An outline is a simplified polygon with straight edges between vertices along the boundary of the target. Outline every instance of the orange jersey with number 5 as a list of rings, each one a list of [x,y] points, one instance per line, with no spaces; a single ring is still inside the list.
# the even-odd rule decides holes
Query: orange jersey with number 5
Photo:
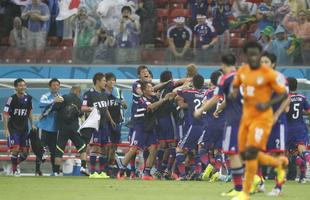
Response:
[[[272,96],[272,93],[275,92],[279,94],[282,94],[286,92],[285,82],[285,78],[279,73],[268,67],[264,65],[257,69],[252,70],[249,65],[244,65],[238,70],[232,85],[236,87],[242,86],[242,90],[244,103],[243,108],[243,116],[251,117],[256,116],[264,117],[262,115],[266,117],[272,117],[272,107],[264,111],[260,111],[255,107],[259,103],[266,103],[270,101]]]

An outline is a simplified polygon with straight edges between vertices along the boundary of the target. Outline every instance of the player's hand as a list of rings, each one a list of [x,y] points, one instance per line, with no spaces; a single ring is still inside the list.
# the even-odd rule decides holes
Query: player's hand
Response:
[[[56,98],[55,96],[54,103],[62,103],[64,101],[63,97],[59,96],[57,96]]]
[[[32,125],[32,129],[35,130],[37,130],[37,127],[34,125]]]
[[[217,109],[213,114],[213,115],[215,118],[219,118],[219,113],[220,113]]]
[[[201,117],[203,111],[200,109],[196,109],[198,110],[195,110],[193,114],[196,119],[202,118]]]
[[[9,131],[10,130],[6,129],[5,128],[4,133],[5,138],[8,138],[9,136]]]
[[[264,103],[259,103],[257,104],[256,105],[256,109],[260,111],[264,111],[267,110],[270,106],[268,104]]]
[[[110,122],[113,129],[117,128],[116,127],[116,124],[112,119],[111,122]]]
[[[125,101],[123,101],[122,100],[121,105],[123,109],[127,109],[128,107]]]

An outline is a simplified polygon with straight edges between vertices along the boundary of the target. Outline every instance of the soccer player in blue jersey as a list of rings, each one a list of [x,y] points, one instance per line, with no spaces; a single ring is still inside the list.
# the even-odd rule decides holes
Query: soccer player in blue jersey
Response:
[[[96,73],[93,77],[93,81],[94,87],[85,92],[83,96],[82,111],[88,114],[95,108],[97,109],[100,115],[99,129],[97,132],[96,130],[90,135],[84,135],[84,140],[86,144],[90,144],[91,149],[90,150],[90,174],[89,178],[110,178],[106,175],[105,170],[108,160],[108,156],[107,147],[110,143],[110,138],[108,128],[109,122],[115,128],[115,123],[111,117],[108,108],[108,100],[107,95],[104,90],[106,85],[106,81],[104,73]],[[99,157],[99,174],[96,170],[97,157]]]
[[[139,100],[141,97],[143,93],[141,89],[141,85],[143,82],[147,82],[149,81],[151,76],[150,73],[149,69],[144,65],[140,65],[137,69],[137,75],[139,79],[140,80],[135,81],[132,86],[132,98],[131,115],[131,119],[134,119],[134,115],[136,111]],[[135,165],[136,155],[134,155],[130,161],[131,177],[133,180],[136,176],[136,170]],[[128,140],[131,141],[131,137],[133,132],[133,130],[131,127],[129,130]]]
[[[16,93],[10,97],[9,97],[4,107],[3,118],[4,135],[8,140],[8,145],[10,149],[10,154],[12,166],[12,170],[13,176],[21,176],[17,170],[17,165],[23,161],[26,160],[29,152],[29,148],[28,133],[29,129],[28,124],[29,122],[31,128],[36,129],[33,123],[32,106],[32,97],[26,93],[26,83],[23,79],[19,78],[14,81],[14,85]]]
[[[309,141],[308,130],[305,122],[303,118],[303,114],[310,114],[310,106],[306,97],[302,94],[296,92],[298,84],[296,78],[290,77],[289,76],[288,81],[290,93],[290,100],[291,100],[287,114],[288,138],[288,149],[292,151],[298,149],[298,155],[296,159],[296,165],[300,167],[300,172],[299,183],[305,183],[306,164],[310,162],[310,152],[306,149]]]
[[[108,167],[108,171],[109,175],[111,175],[115,176],[116,174],[114,173],[116,168],[115,154],[118,146],[121,142],[121,131],[123,119],[124,119],[123,114],[123,109],[127,109],[127,105],[124,99],[123,92],[121,89],[115,86],[116,82],[116,76],[112,73],[107,73],[106,75],[105,73],[106,81],[106,86],[105,90],[107,95],[108,101],[108,109],[111,116],[116,125],[114,128],[111,124],[108,124],[108,129],[111,141],[111,146],[109,146],[108,161],[109,166]]]
[[[180,175],[178,180],[186,180],[185,162],[186,154],[191,151],[196,150],[198,143],[199,139],[202,134],[204,126],[204,120],[194,118],[193,113],[195,110],[199,108],[202,104],[203,99],[205,98],[205,94],[202,88],[204,84],[204,78],[198,74],[193,77],[193,89],[183,89],[177,88],[173,91],[172,95],[167,95],[173,98],[177,95],[184,99],[184,100],[188,105],[188,110],[187,114],[189,126],[187,132],[179,142],[176,149],[176,166],[178,170]]]
[[[218,87],[213,97],[209,100],[205,102],[202,107],[196,110],[194,114],[196,118],[201,117],[202,113],[209,110],[216,105],[221,99],[225,99],[225,103],[224,103],[217,109],[216,114],[223,109],[225,109],[225,122],[223,142],[223,152],[228,155],[231,162],[230,170],[231,170],[233,185],[234,183],[234,188],[228,192],[221,195],[226,196],[232,197],[237,196],[242,190],[242,178],[244,171],[241,158],[238,153],[238,134],[239,126],[241,118],[242,110],[242,100],[241,89],[239,92],[236,99],[232,100],[233,99],[228,98],[234,77],[236,73],[236,60],[235,56],[231,54],[226,55],[222,56],[222,64],[221,68],[224,73],[219,82]]]
[[[284,155],[286,150],[287,128],[287,123],[285,111],[288,106],[290,102],[289,96],[285,101],[273,105],[274,119],[274,124],[269,137],[267,145],[267,151],[277,156]],[[275,70],[276,68],[277,57],[273,53],[263,52],[261,59],[261,64],[265,65]],[[280,196],[282,189],[282,183],[276,181],[276,185],[270,193],[267,194],[270,196]],[[260,179],[260,183],[256,187],[257,192],[264,192],[265,190],[264,185],[264,181],[261,169],[261,167],[258,172],[258,175]],[[279,71],[278,73],[284,77]],[[277,96],[274,93],[273,97]]]
[[[210,109],[206,114],[206,124],[205,129],[200,146],[201,147],[199,151],[200,157],[202,161],[207,167],[204,172],[202,178],[203,180],[207,180],[210,176],[213,171],[213,173],[210,182],[214,182],[217,181],[220,174],[219,172],[223,164],[222,154],[222,150],[223,130],[225,123],[225,115],[224,111],[217,114],[217,116],[214,116],[214,113],[219,106],[220,106],[224,99],[221,99],[217,104],[217,106]],[[218,82],[219,78],[222,76],[222,72],[217,70],[212,73],[210,77],[210,81],[209,88],[206,93],[206,100],[211,99],[214,95]],[[211,161],[205,160],[209,158]]]
[[[130,149],[126,154],[122,162],[122,165],[117,177],[119,179],[124,179],[125,175],[125,171],[127,166],[132,158],[136,155],[139,150],[148,150],[148,155],[145,164],[144,172],[142,178],[144,180],[154,180],[150,173],[151,169],[154,164],[156,157],[156,153],[158,142],[157,136],[155,130],[155,110],[159,108],[168,98],[159,99],[159,101],[155,96],[154,89],[151,83],[145,82],[141,82],[141,90],[143,94],[139,100],[138,99],[136,110],[133,116],[133,130],[130,143]]]

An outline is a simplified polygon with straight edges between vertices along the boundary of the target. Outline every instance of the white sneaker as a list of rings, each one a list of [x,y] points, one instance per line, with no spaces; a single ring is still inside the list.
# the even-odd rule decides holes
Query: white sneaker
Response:
[[[298,182],[302,184],[305,184],[307,182],[305,178],[303,178],[298,181]]]
[[[21,177],[21,175],[19,171],[17,171],[12,174],[14,177]]]
[[[281,195],[281,190],[277,188],[273,188],[272,191],[267,194],[267,196],[272,196],[276,197]]]
[[[86,168],[81,167],[80,169],[80,173],[86,176],[89,176],[90,175]]]
[[[260,193],[265,193],[266,189],[265,190],[265,185],[263,182],[261,185],[260,183],[257,187],[257,192]]]

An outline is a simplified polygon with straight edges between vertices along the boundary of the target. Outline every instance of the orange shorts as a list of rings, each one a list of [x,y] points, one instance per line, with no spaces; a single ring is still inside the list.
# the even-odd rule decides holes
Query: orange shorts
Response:
[[[273,122],[273,118],[272,117],[265,118],[267,117],[262,117],[260,118],[253,118],[251,119],[247,118],[243,118],[241,121],[238,134],[238,142],[239,152],[242,152],[241,153],[245,151],[247,147],[255,147],[265,152]]]

